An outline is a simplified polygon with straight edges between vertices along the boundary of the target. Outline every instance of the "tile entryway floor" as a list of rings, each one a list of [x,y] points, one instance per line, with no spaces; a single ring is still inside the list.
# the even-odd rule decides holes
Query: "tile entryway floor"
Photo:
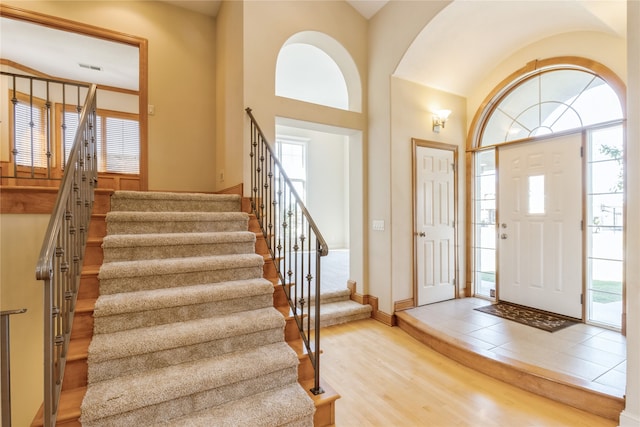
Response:
[[[410,309],[405,312],[429,326],[447,335],[494,353],[560,373],[567,374],[595,383],[609,387],[620,396],[624,395],[626,379],[626,339],[620,333],[590,325],[579,324],[551,333],[474,310],[475,307],[490,304],[487,300],[475,298],[462,298]]]

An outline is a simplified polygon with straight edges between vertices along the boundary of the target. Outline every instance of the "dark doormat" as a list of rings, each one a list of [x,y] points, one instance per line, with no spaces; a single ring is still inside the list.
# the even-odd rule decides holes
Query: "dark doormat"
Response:
[[[500,302],[476,308],[475,310],[510,320],[550,332],[554,332],[575,324],[581,323],[578,320],[547,312],[506,302]]]

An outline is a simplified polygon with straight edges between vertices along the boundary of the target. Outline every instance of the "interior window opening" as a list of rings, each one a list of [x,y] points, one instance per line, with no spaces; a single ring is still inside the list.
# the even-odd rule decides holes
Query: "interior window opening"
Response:
[[[305,192],[307,176],[306,159],[306,143],[301,141],[295,141],[293,138],[289,139],[281,138],[276,141],[277,156],[283,167],[295,190],[303,203],[306,203]]]

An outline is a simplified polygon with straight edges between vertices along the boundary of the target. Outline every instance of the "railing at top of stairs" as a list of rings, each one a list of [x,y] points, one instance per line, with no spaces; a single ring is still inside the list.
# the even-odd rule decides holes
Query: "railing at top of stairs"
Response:
[[[44,427],[55,426],[65,366],[82,267],[97,180],[96,109],[96,86],[92,85],[89,89],[80,117],[77,133],[64,172],[54,208],[44,239],[36,269],[36,279],[44,281]]]
[[[320,320],[321,258],[328,254],[328,247],[323,237],[263,133],[253,115],[251,109],[247,107],[246,111],[251,121],[250,151],[251,163],[251,207],[259,223],[278,273],[280,283],[283,287],[314,370],[314,386],[310,391],[315,394],[323,393],[320,383]]]

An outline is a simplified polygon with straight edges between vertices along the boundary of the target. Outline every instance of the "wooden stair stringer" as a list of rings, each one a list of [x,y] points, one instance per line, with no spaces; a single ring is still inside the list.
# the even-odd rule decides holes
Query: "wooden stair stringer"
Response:
[[[249,230],[256,233],[256,253],[265,259],[265,266],[263,270],[263,277],[274,284],[274,307],[282,313],[286,320],[285,333],[285,340],[296,353],[300,362],[298,369],[298,381],[313,401],[316,408],[314,416],[314,427],[330,426],[335,424],[335,401],[341,397],[337,392],[321,379],[320,385],[325,392],[315,396],[311,391],[314,385],[314,370],[301,337],[290,307],[285,291],[287,285],[282,285],[278,276],[274,260],[270,253],[265,239],[255,215],[245,210],[249,214]],[[250,206],[250,203],[243,203],[243,207]]]

